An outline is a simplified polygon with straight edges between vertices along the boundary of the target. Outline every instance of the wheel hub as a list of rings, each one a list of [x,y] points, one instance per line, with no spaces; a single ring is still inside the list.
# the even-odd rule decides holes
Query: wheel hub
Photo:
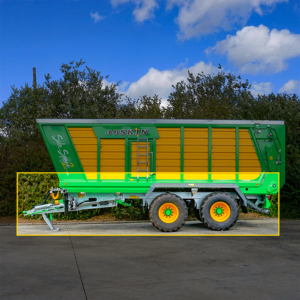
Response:
[[[164,213],[166,217],[170,217],[171,216],[173,212],[171,208],[168,208],[164,210]]]
[[[215,210],[215,214],[219,216],[222,215],[223,211],[224,210],[220,207],[217,207]]]

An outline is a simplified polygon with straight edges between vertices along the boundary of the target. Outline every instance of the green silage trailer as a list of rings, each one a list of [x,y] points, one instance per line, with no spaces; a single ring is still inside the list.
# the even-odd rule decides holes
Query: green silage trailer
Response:
[[[240,209],[245,213],[249,208],[264,213],[270,213],[270,195],[278,193],[285,181],[285,127],[283,121],[212,120],[189,120],[127,119],[38,119],[37,122],[59,178],[59,186],[50,190],[43,203],[23,213],[28,216],[41,214],[51,230],[59,230],[52,225],[52,214],[60,212],[66,213],[88,209],[114,207],[118,205],[130,205],[131,201],[138,199],[142,201],[142,205],[149,208],[149,217],[154,226],[161,231],[175,231],[181,228],[188,216],[188,208],[193,208],[195,216],[208,228],[214,230],[228,230],[237,222]],[[52,200],[46,202],[49,195]]]

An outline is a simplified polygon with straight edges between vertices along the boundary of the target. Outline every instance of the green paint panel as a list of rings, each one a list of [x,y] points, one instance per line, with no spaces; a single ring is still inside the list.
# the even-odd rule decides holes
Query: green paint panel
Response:
[[[62,188],[66,188],[70,192],[79,193],[77,192],[96,193],[114,193],[118,192],[123,193],[146,193],[153,183],[162,183],[191,184],[203,183],[207,184],[211,183],[218,184],[237,184],[244,194],[276,194],[278,191],[278,173],[261,173],[255,180],[239,180],[236,176],[236,180],[212,180],[210,175],[208,180],[184,180],[184,173],[182,173],[181,179],[175,180],[157,180],[154,176],[147,178],[139,178],[139,180],[135,177],[131,177],[129,172],[126,176],[124,180],[111,180],[107,179],[103,180],[82,180],[82,174],[68,173],[70,174],[60,174],[60,181],[59,186]],[[101,172],[100,177],[101,179]]]
[[[261,126],[252,127],[250,133],[252,139],[262,167],[262,171],[273,172],[280,172],[280,182],[282,187],[285,181],[285,134],[284,125],[265,126],[259,125]]]
[[[41,125],[40,128],[42,132],[46,145],[55,168],[57,172],[82,172],[84,171],[82,167],[76,151],[74,147],[73,143],[65,126],[61,125]]]

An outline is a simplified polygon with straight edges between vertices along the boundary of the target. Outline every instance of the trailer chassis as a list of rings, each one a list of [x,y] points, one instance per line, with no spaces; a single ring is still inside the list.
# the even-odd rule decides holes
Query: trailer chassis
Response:
[[[59,200],[53,199],[50,203],[38,205],[31,210],[23,212],[25,216],[41,215],[46,223],[52,231],[57,231],[60,229],[53,226],[53,213],[66,213],[90,209],[94,209],[114,207],[121,205],[130,206],[131,204],[127,200],[142,200],[142,204],[144,208],[150,206],[153,200],[163,194],[173,194],[183,199],[188,207],[192,208],[199,209],[203,200],[209,195],[213,193],[218,189],[230,195],[239,202],[243,212],[247,213],[248,211],[247,207],[253,210],[268,214],[270,211],[260,207],[258,205],[264,203],[264,195],[247,195],[247,198],[241,191],[237,184],[183,184],[169,184],[153,183],[147,193],[135,193],[134,195],[127,193],[87,193],[83,192],[77,193],[69,193],[67,189],[56,188],[48,190],[50,195],[54,195],[54,193],[59,193],[63,195],[63,199]],[[156,191],[164,188],[167,192]],[[178,189],[186,190],[184,191],[178,191]],[[207,191],[200,191],[205,189]]]

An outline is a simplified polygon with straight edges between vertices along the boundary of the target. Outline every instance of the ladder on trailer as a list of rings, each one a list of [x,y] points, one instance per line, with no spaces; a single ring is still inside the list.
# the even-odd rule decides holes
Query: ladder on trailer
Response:
[[[148,138],[137,138],[137,179],[139,179],[139,172],[147,172],[147,178],[148,180],[149,164],[148,162],[149,158],[149,150],[148,146],[149,146]],[[139,153],[142,151],[139,151],[143,149],[146,148],[146,153]],[[145,168],[143,165],[143,169],[140,169],[140,164],[145,164]],[[146,156],[146,162],[145,160],[141,161],[141,157],[143,157]],[[142,143],[146,143],[146,146],[142,145],[139,144]]]

